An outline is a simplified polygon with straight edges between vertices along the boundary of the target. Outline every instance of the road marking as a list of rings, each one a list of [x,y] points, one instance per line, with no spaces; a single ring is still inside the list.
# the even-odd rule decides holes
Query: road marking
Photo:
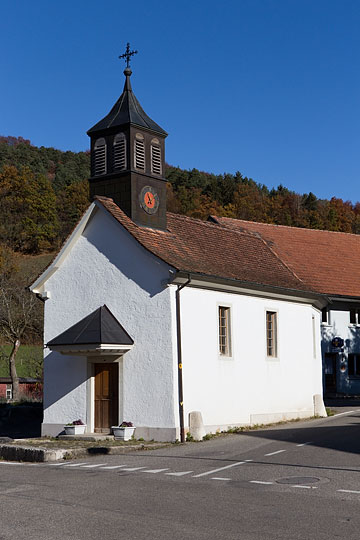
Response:
[[[5,465],[25,465],[25,463],[10,462],[4,461],[0,461],[0,464]]]
[[[312,442],[306,442],[304,443],[298,444],[295,446],[300,447],[301,447],[312,444]]]
[[[359,411],[357,410],[358,411],[352,410],[351,411],[347,411],[340,413],[335,414],[331,417],[331,416],[327,418],[332,418],[339,416],[353,413]]]
[[[295,488],[310,489],[316,489],[318,488],[314,486],[300,485],[292,485],[291,487]]]
[[[127,465],[122,465],[118,466],[107,466],[99,467],[102,469],[107,470],[111,470],[125,467]]]
[[[181,472],[169,473],[164,473],[167,475],[178,476],[178,477],[192,473],[194,471],[185,471]]]
[[[286,451],[287,450],[284,449],[280,450],[273,452],[265,454],[265,456],[272,456]]]
[[[252,462],[254,461],[252,459],[243,460],[247,463]]]
[[[250,483],[260,484],[265,485],[271,485],[274,483],[270,481],[262,481],[252,480],[254,481],[250,481]]]
[[[55,466],[54,467],[58,466],[62,466],[66,464],[67,463],[61,462],[63,463],[52,463],[47,465],[51,466]]]
[[[85,465],[81,466],[81,468],[95,468],[100,467],[106,465],[106,462],[105,464],[103,463],[99,463],[101,464]]]
[[[79,463],[64,465],[64,467],[72,467],[83,466],[87,464],[89,462],[82,462],[84,463]]]
[[[211,478],[213,480],[226,481],[230,481],[231,479],[231,478],[215,477]]]
[[[161,472],[168,470],[170,469],[168,468],[164,468],[162,469],[145,470],[143,471],[142,472],[155,474]]]
[[[143,467],[139,467],[127,468],[123,468],[121,472],[125,471],[130,472],[146,468],[144,465]]]
[[[338,492],[351,493],[356,494],[360,494],[360,491],[352,490],[341,489],[337,490]]]
[[[212,474],[223,470],[231,468],[236,466],[241,465],[245,463],[243,460],[242,462],[238,462],[224,467],[212,470],[196,475],[192,476],[195,478],[196,478]]]

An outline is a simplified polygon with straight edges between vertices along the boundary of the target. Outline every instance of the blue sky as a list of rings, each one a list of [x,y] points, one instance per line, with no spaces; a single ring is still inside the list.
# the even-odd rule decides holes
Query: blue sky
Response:
[[[328,198],[335,196],[355,202],[360,200],[360,0],[184,0],[180,1],[66,0],[4,0],[0,8],[1,82],[0,134],[26,137],[34,144],[75,151],[88,149],[89,143],[86,130],[107,113],[122,91],[124,62],[117,59],[128,42],[139,51],[132,63],[134,92],[147,113],[169,133],[166,146],[167,160],[172,165],[218,173],[238,171],[270,187],[280,184],[300,193],[312,191],[319,197]]]

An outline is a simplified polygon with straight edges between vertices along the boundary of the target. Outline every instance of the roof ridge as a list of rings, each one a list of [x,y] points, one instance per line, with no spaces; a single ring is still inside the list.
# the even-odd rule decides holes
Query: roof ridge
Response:
[[[236,218],[232,218],[224,216],[220,216],[212,215],[212,217],[218,220],[229,220],[237,222],[249,223],[259,225],[257,224],[273,227],[301,230],[304,231],[308,231],[326,233],[345,235],[348,235],[360,238],[360,234],[352,233],[341,231],[333,231],[326,229],[316,229],[305,227],[301,227],[286,225],[256,221],[246,220]]]

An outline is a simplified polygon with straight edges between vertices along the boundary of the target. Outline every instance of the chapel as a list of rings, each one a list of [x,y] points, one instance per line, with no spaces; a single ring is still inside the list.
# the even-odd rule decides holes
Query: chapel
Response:
[[[320,328],[322,312],[328,301],[314,284],[299,276],[262,235],[215,218],[205,222],[166,211],[165,147],[166,131],[146,114],[132,90],[130,59],[135,52],[128,46],[124,57],[126,61],[124,88],[122,93],[108,114],[88,130],[91,148],[90,206],[47,269],[32,283],[31,290],[45,300],[44,415],[42,435],[59,435],[67,423],[80,418],[86,426],[86,433],[112,434],[113,427],[124,421],[134,423],[136,438],[170,441],[185,440],[194,413],[202,419],[203,434],[241,426],[326,414],[322,398],[323,383]]]

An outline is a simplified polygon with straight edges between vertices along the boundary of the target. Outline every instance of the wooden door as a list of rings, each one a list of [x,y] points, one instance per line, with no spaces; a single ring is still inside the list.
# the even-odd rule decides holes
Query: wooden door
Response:
[[[95,432],[104,433],[110,433],[111,427],[118,424],[118,388],[119,384],[118,373],[118,363],[109,364],[103,363],[105,364],[95,364]]]

